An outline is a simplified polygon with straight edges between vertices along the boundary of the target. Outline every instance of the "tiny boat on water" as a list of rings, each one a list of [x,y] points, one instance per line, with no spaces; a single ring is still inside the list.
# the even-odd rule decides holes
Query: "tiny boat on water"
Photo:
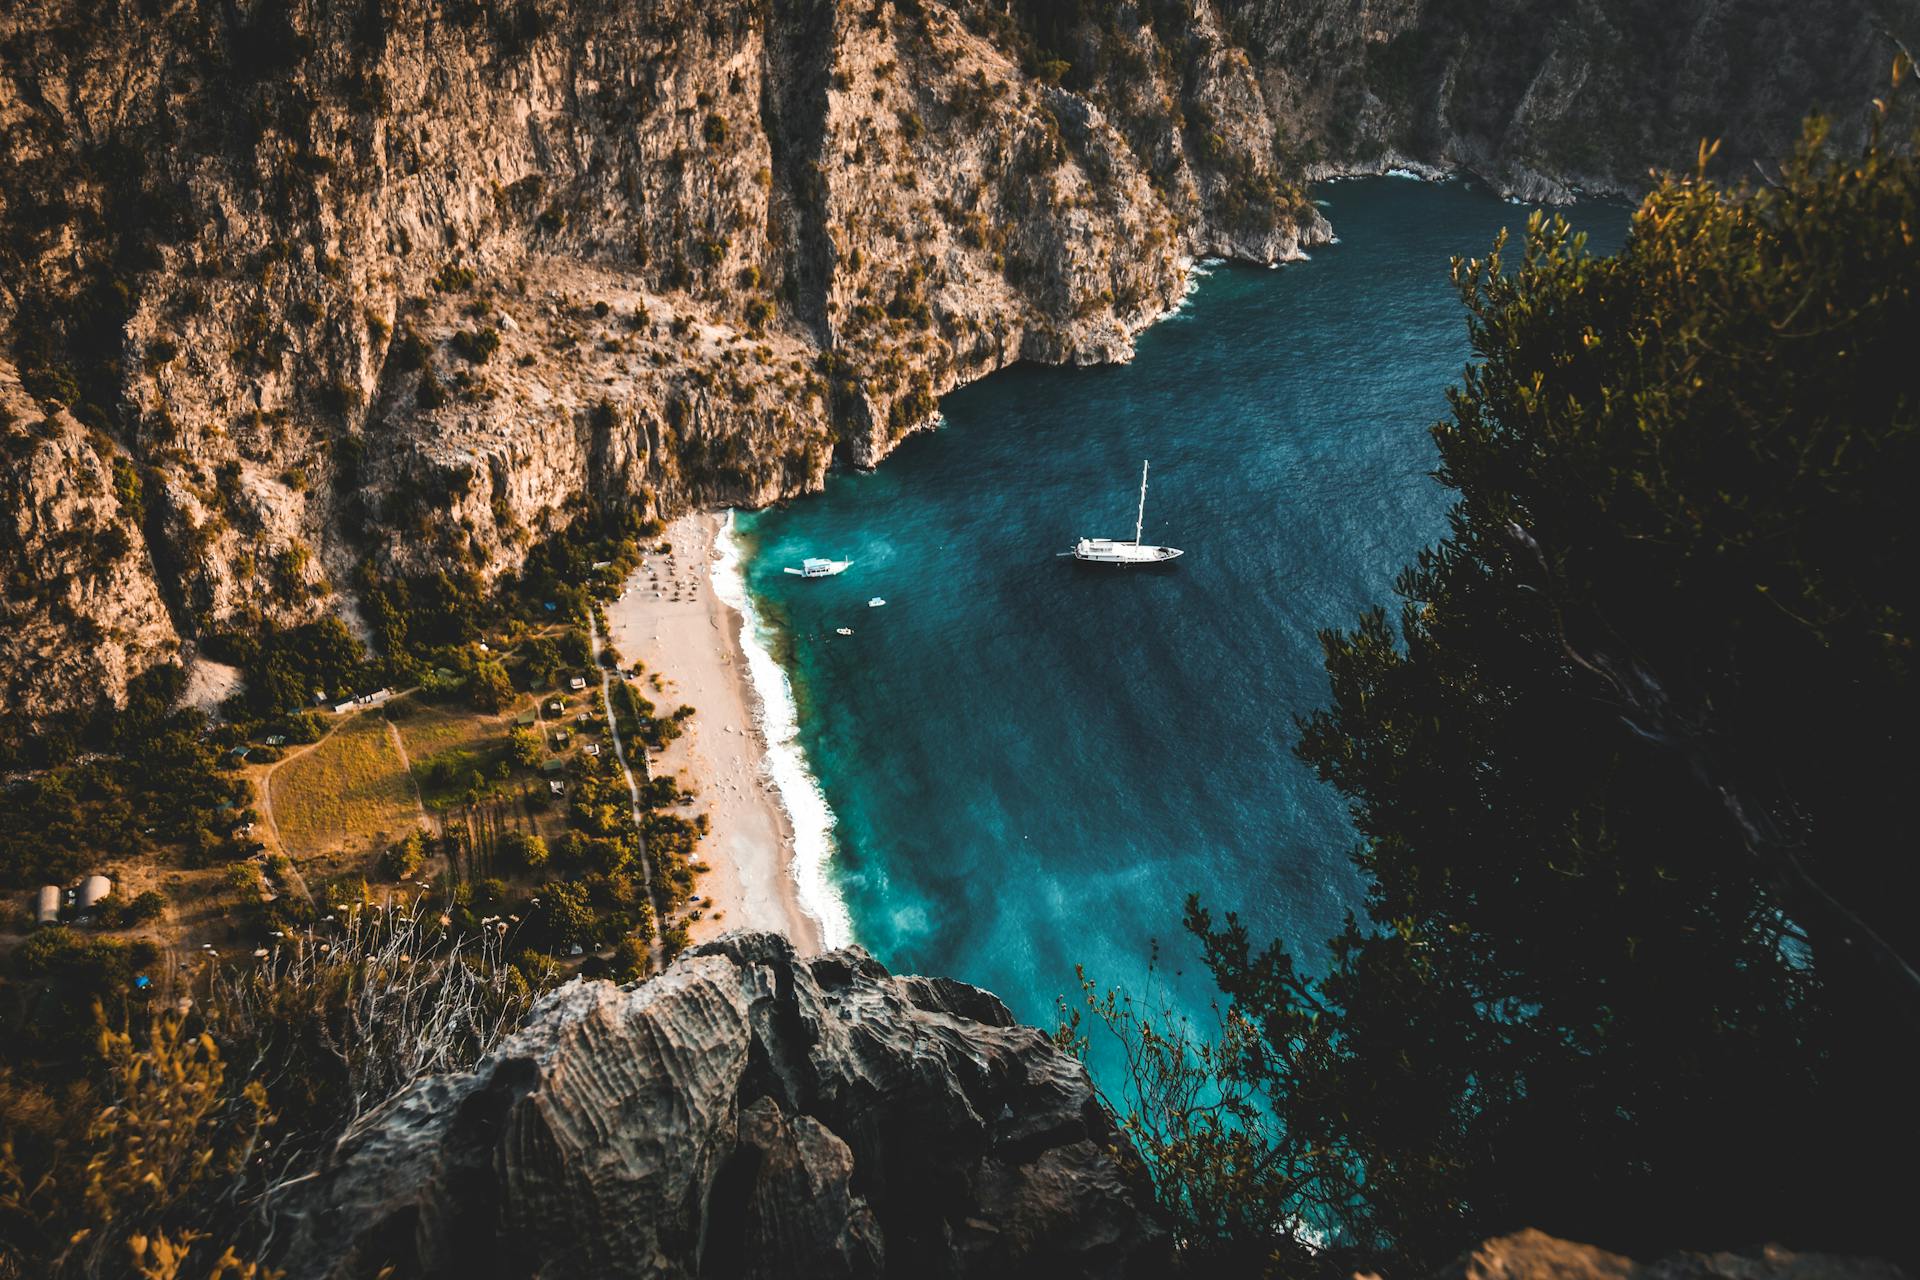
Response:
[[[869,599],[868,604],[868,608],[876,608],[885,606],[887,602],[882,598],[877,596]]]
[[[836,634],[843,636],[850,636],[854,634],[851,628],[843,627],[835,628]]]

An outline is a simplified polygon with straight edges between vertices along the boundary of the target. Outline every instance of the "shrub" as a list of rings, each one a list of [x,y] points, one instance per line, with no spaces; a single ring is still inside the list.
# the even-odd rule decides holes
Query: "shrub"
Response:
[[[457,331],[451,340],[451,345],[455,351],[471,363],[478,364],[486,363],[498,350],[502,341],[497,330],[489,326],[473,331]]]
[[[414,831],[401,842],[390,847],[380,856],[379,869],[384,878],[397,882],[410,879],[417,875],[424,862],[425,854],[425,841],[422,832]]]

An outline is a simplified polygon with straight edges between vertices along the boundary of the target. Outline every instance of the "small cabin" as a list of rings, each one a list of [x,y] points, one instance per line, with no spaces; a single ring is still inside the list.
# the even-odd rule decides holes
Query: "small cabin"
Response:
[[[574,691],[583,691],[587,686],[587,682],[583,677],[577,676],[569,678],[568,687]]]
[[[518,728],[532,728],[536,722],[537,718],[535,711],[527,711],[517,716],[512,723]]]
[[[599,748],[597,744],[589,743],[583,747],[583,754],[590,757],[597,757],[599,754]]]
[[[549,781],[549,787],[552,794],[556,796],[561,796],[565,794],[565,784],[561,781],[557,780]]]
[[[556,775],[565,771],[565,761],[557,757],[549,757],[541,762],[540,771],[547,775]]]
[[[36,910],[36,922],[45,925],[57,923],[59,918],[61,897],[60,888],[55,885],[44,885],[39,889]]]

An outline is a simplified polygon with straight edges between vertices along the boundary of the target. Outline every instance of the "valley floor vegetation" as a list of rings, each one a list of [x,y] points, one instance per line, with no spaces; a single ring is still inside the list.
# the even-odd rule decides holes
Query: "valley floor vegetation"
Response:
[[[688,709],[660,709],[643,693],[643,673],[590,639],[600,600],[615,594],[659,526],[631,515],[591,512],[534,552],[518,577],[483,591],[477,582],[360,582],[383,647],[371,655],[336,618],[285,631],[214,637],[206,647],[244,673],[218,719],[181,704],[183,673],[163,667],[141,678],[125,711],[10,746],[9,804],[0,815],[0,881],[15,904],[0,925],[0,1017],[8,1049],[0,1068],[0,1275],[245,1276],[246,1211],[362,1111],[417,1076],[469,1064],[514,1026],[534,994],[577,972],[637,979],[685,946],[706,819],[677,778],[647,774],[647,754],[681,733]],[[62,886],[104,868],[114,874],[114,892],[97,903],[63,894],[56,921],[41,928],[17,903],[41,883]],[[642,784],[637,813],[610,746],[617,727]]]
[[[1915,138],[1875,135],[1865,153],[1836,154],[1817,119],[1794,157],[1765,180],[1728,185],[1699,174],[1666,178],[1640,207],[1620,253],[1597,258],[1562,221],[1534,217],[1522,248],[1455,265],[1476,355],[1434,435],[1456,500],[1448,536],[1398,579],[1399,606],[1323,636],[1332,702],[1299,722],[1298,752],[1350,805],[1366,906],[1319,955],[1264,944],[1215,903],[1191,899],[1186,922],[1221,990],[1222,1026],[1207,1032],[1089,982],[1061,1029],[1065,1042],[1115,1034],[1130,1068],[1113,1099],[1198,1271],[1207,1275],[1426,1274],[1483,1238],[1529,1226],[1637,1256],[1763,1244],[1917,1260],[1911,1223],[1920,1183],[1908,1154],[1920,1124],[1910,1065],[1920,1047],[1920,944],[1908,779],[1919,753],[1915,642],[1920,403],[1911,368],[1920,321],[1920,174]]]

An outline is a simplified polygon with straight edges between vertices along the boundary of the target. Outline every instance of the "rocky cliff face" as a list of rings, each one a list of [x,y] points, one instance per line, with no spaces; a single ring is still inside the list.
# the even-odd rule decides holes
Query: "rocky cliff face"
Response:
[[[733,934],[685,954],[661,976],[635,988],[576,980],[539,1003],[523,1031],[471,1074],[428,1080],[398,1096],[348,1132],[324,1168],[277,1206],[274,1234],[290,1278],[398,1275],[838,1277],[873,1276],[1143,1276],[1163,1274],[1170,1261],[1166,1237],[1117,1159],[1119,1139],[1078,1066],[988,994],[944,979],[894,978],[858,948],[800,960],[782,937]]]
[[[869,466],[934,417],[937,395],[1010,362],[1124,360],[1138,331],[1176,301],[1194,255],[1282,261],[1329,234],[1297,184],[1314,173],[1413,159],[1472,167],[1531,194],[1562,195],[1569,180],[1628,190],[1648,163],[1685,163],[1700,132],[1729,132],[1742,155],[1775,153],[1809,100],[1849,106],[1877,83],[1884,43],[1867,9],[1787,10],[1782,0],[1688,0],[1645,13],[1631,0],[1595,0],[1563,14],[1525,5],[1197,0],[1191,4],[953,0],[654,0],[576,6],[563,0],[255,0],[250,4],[45,2],[0,13],[0,375],[23,386],[30,419],[66,414],[139,473],[145,505],[120,564],[165,566],[164,622],[145,591],[72,593],[34,652],[89,646],[101,682],[43,680],[9,650],[0,711],[36,713],[120,692],[120,677],[168,656],[163,637],[302,620],[342,604],[360,562],[387,573],[506,570],[589,499],[664,512],[697,505],[764,503],[817,488],[833,462]],[[52,481],[10,453],[20,503],[44,508]],[[0,546],[7,578],[35,580],[42,560]]]
[[[142,504],[137,473],[129,457],[102,433],[88,431],[64,411],[47,412],[21,389],[10,368],[0,364],[0,511],[0,565],[6,574],[0,616],[0,703],[34,717],[89,703],[102,693],[123,700],[130,676],[173,655],[179,646],[141,531]]]

